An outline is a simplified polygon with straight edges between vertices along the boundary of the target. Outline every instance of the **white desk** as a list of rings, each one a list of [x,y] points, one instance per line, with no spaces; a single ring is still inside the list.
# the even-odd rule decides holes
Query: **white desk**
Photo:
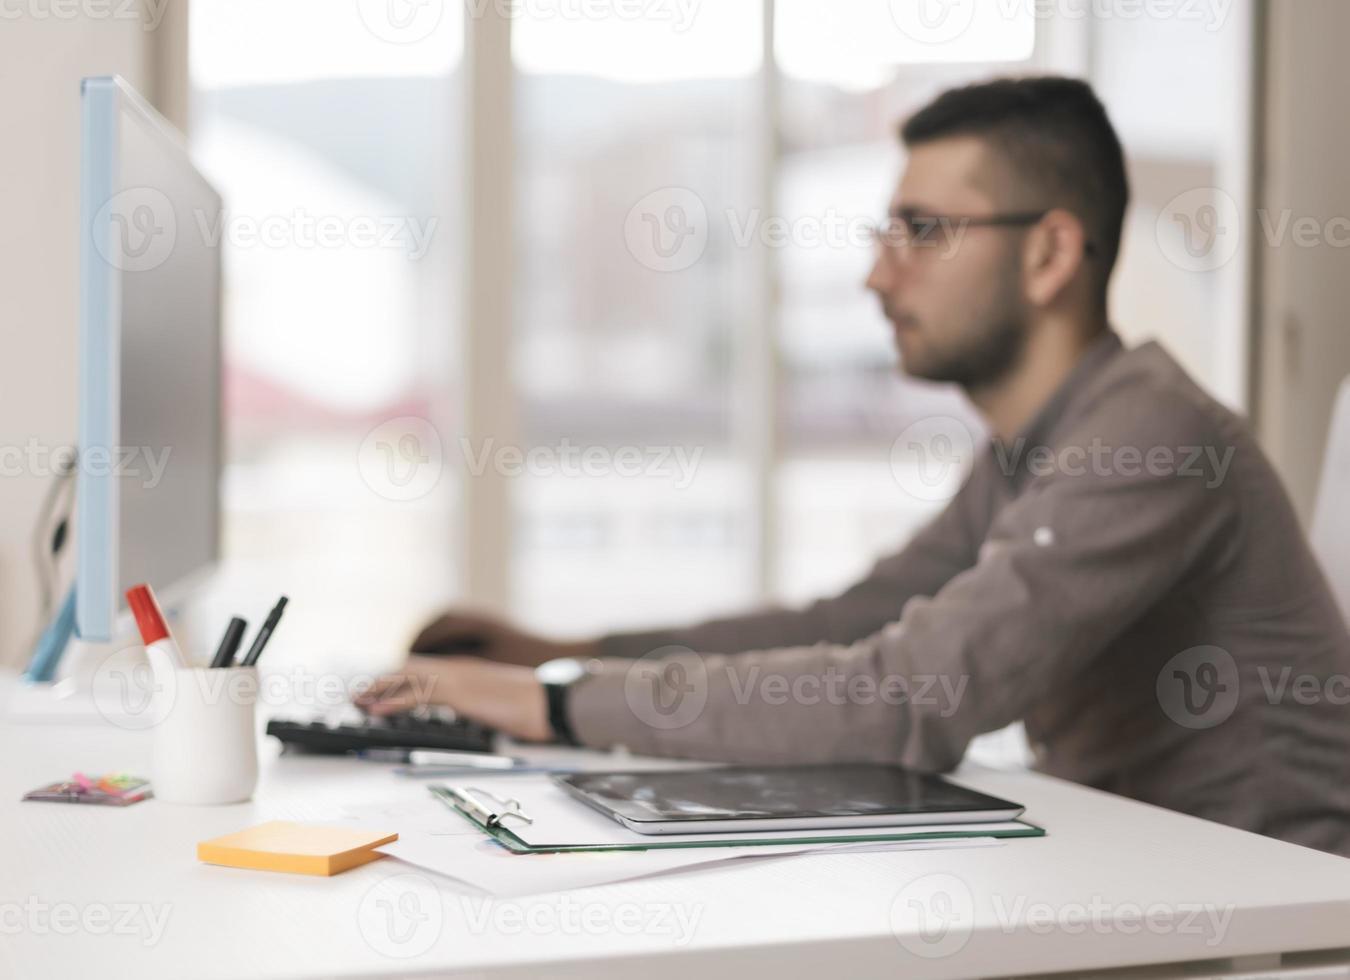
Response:
[[[338,818],[343,804],[422,797],[423,786],[368,762],[268,755],[259,789],[252,803],[218,808],[175,807],[153,800],[122,809],[18,802],[23,792],[76,771],[148,771],[148,737],[115,729],[0,722],[0,975],[7,977],[290,977],[399,975],[723,977],[866,976],[983,977],[1210,960],[1185,976],[1350,976],[1350,949],[1308,957],[1282,954],[1350,947],[1350,862],[1031,774],[964,769],[961,782],[1024,803],[1050,836],[983,848],[793,857],[519,900],[468,898],[449,881],[388,859],[327,879],[204,866],[195,861],[195,842],[269,819]],[[392,955],[413,948],[370,933],[371,888],[412,873],[438,918],[410,926],[426,951],[410,959]],[[891,910],[914,900],[954,912],[946,938],[934,942],[903,926],[897,937]],[[48,921],[55,915],[87,916],[85,927]],[[675,913],[697,924],[681,944]],[[1179,967],[1128,975],[1181,976]],[[1208,915],[1232,916],[1217,928]]]

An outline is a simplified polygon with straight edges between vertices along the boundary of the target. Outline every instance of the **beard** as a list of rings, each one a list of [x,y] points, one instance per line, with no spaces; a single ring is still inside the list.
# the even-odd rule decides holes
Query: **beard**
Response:
[[[954,383],[967,390],[978,390],[996,384],[1008,375],[1021,358],[1026,338],[1025,320],[1004,314],[966,333],[956,341],[931,350],[928,357],[904,362],[903,367],[912,376],[933,382]]]
[[[1009,270],[997,287],[960,327],[942,329],[936,338],[919,326],[918,331],[926,342],[923,351],[909,358],[902,357],[902,369],[913,377],[935,382],[953,383],[968,391],[990,387],[1004,379],[1020,360],[1026,343],[1029,316],[1024,308],[1015,272]]]

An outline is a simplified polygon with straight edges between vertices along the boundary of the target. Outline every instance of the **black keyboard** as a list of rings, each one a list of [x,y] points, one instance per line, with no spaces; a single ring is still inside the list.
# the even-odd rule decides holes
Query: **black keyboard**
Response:
[[[492,752],[494,730],[465,719],[421,711],[415,711],[383,717],[349,716],[310,720],[273,719],[268,722],[266,733],[279,738],[287,747],[310,753],[335,754],[378,748],[429,749],[475,752]]]

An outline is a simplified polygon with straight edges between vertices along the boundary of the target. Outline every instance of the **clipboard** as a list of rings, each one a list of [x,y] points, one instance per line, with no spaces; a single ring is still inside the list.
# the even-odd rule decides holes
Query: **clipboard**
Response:
[[[1045,829],[1022,820],[989,823],[922,825],[899,828],[862,828],[857,830],[752,832],[653,836],[637,834],[583,806],[546,781],[529,783],[523,779],[505,791],[496,781],[492,792],[470,785],[430,784],[429,791],[441,802],[509,850],[521,854],[648,850],[672,848],[698,848],[954,840],[976,838],[1030,838],[1046,836]]]

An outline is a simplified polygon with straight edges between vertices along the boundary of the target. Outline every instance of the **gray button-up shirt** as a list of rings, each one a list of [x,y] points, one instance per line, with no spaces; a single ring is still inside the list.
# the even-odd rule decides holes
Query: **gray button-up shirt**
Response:
[[[1277,476],[1243,422],[1204,393],[1156,343],[1126,351],[1112,332],[1096,341],[1032,424],[1012,443],[991,441],[978,457],[964,486],[932,523],[843,594],[797,610],[774,610],[678,629],[608,636],[592,672],[570,694],[572,724],[581,741],[594,747],[624,744],[637,753],[753,763],[878,761],[934,772],[954,768],[972,737],[1023,719],[1042,772],[1239,827],[1350,856],[1350,636]]]

